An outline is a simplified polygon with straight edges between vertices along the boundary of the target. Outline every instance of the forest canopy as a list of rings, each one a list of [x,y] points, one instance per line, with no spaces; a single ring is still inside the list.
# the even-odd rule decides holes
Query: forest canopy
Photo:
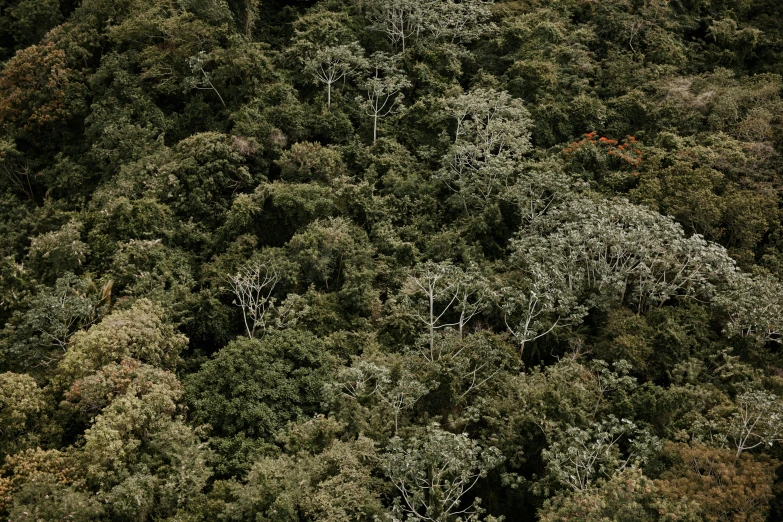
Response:
[[[765,522],[783,518],[783,3],[770,0],[0,0],[0,518],[11,521],[224,522],[470,521]]]

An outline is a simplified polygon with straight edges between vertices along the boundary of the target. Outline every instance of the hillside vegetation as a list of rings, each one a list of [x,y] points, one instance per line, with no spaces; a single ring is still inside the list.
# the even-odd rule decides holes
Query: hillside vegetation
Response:
[[[783,31],[783,3],[767,0],[1,0],[0,16],[0,519],[14,521],[206,522],[385,521],[763,522],[783,519]]]

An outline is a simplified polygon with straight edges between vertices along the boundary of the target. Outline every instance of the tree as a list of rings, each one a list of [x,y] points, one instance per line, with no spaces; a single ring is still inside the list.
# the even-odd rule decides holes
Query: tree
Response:
[[[578,295],[567,279],[555,268],[548,266],[543,262],[528,266],[524,275],[524,281],[512,286],[503,287],[500,291],[504,321],[508,330],[519,344],[519,351],[522,356],[526,344],[546,336],[557,328],[579,324],[588,310],[578,302]]]
[[[592,488],[558,493],[553,497],[547,499],[538,514],[542,522],[560,522],[567,520],[590,522],[603,522],[608,520],[630,522],[656,522],[666,520],[680,520],[688,522],[700,521],[698,505],[692,500],[687,498],[668,498],[664,496],[654,481],[645,476],[639,468],[629,467],[606,479],[598,479]]]
[[[608,477],[620,472],[632,463],[640,464],[660,449],[660,442],[648,433],[638,429],[633,422],[610,415],[607,420],[593,423],[589,428],[585,429],[574,426],[568,427],[542,454],[547,464],[548,473],[556,480],[573,489],[580,491],[588,489],[594,479],[602,473]],[[618,443],[623,437],[638,435],[637,439],[631,439],[628,454],[625,458],[621,455]]]
[[[783,441],[783,402],[775,395],[764,390],[750,389],[738,395],[736,399],[737,412],[733,414],[729,422],[728,431],[728,436],[732,441],[736,449],[735,464],[743,452],[760,447],[771,447],[774,443]]]
[[[412,0],[401,0],[381,1],[375,0],[368,5],[367,15],[372,23],[372,28],[385,34],[393,46],[401,45],[401,51],[405,53],[407,42],[425,35],[437,41],[442,40],[452,43],[473,41],[493,28],[487,21],[491,17],[490,7],[493,0],[427,0],[419,2]]]
[[[5,457],[0,482],[5,493],[0,503],[0,508],[6,515],[10,510],[19,520],[29,516],[31,511],[36,514],[51,511],[55,520],[59,516],[72,516],[74,507],[83,502],[86,508],[85,519],[90,521],[89,508],[96,509],[100,513],[100,505],[96,502],[91,502],[86,492],[75,484],[79,479],[81,474],[74,466],[73,455],[68,452],[56,450],[44,450],[39,447],[23,450]],[[75,505],[65,502],[58,505],[58,501],[63,501],[56,492],[74,493]],[[50,499],[54,502],[46,502]]]
[[[228,344],[185,381],[187,401],[191,408],[192,417],[195,422],[211,424],[215,436],[232,436],[243,433],[251,437],[269,440],[289,422],[316,413],[325,399],[325,385],[328,381],[334,364],[332,356],[327,352],[323,341],[308,333],[294,330],[269,331],[263,339],[238,339]]]
[[[237,192],[253,186],[253,178],[247,166],[247,159],[237,141],[225,134],[214,132],[205,132],[192,135],[176,144],[173,150],[173,156],[162,155],[163,164],[156,164],[156,157],[141,160],[136,166],[141,172],[128,172],[143,177],[145,170],[171,173],[174,177],[173,181],[166,175],[167,182],[157,186],[161,200],[169,203],[174,210],[186,219],[194,218],[206,223],[212,223],[222,218],[224,213],[228,211]]]
[[[425,307],[415,307],[414,312],[415,316],[427,326],[429,342],[429,360],[435,360],[435,330],[448,326],[450,324],[442,324],[441,320],[455,302],[458,296],[459,284],[454,276],[457,272],[457,268],[449,263],[436,264],[429,262],[422,266],[408,278],[408,296],[419,292],[423,295]],[[421,312],[415,309],[420,308]]]
[[[430,37],[438,41],[444,41],[452,43],[470,43],[492,32],[496,27],[488,21],[492,17],[491,8],[494,0],[437,0],[423,3],[426,9],[425,28]]]
[[[43,280],[54,280],[68,272],[75,272],[81,268],[90,251],[88,246],[80,240],[83,224],[77,221],[70,221],[58,230],[46,233],[32,238],[28,255],[31,267],[39,274]]]
[[[271,295],[280,278],[278,271],[274,268],[262,263],[252,263],[242,266],[237,273],[228,279],[235,297],[234,303],[242,309],[246,332],[249,338],[254,338],[256,329],[260,326],[265,334],[267,325],[266,315],[274,306],[275,299]]]
[[[61,405],[66,410],[74,414],[79,420],[87,424],[116,398],[129,393],[144,394],[155,388],[164,387],[174,390],[180,389],[181,385],[173,373],[141,362],[131,357],[124,357],[118,362],[110,362],[96,371],[74,381],[65,391],[63,395],[65,400]]]
[[[399,110],[399,103],[405,96],[400,92],[412,85],[403,73],[395,68],[387,57],[380,53],[375,53],[372,58],[375,63],[375,75],[365,80],[366,97],[363,102],[367,110],[367,115],[373,119],[373,143],[377,142],[378,126],[379,118],[383,118]]]
[[[378,1],[371,3],[367,12],[369,19],[373,24],[373,28],[384,33],[395,47],[400,43],[403,53],[406,48],[406,41],[415,36],[421,31],[423,3],[415,0],[393,0],[388,2]]]
[[[659,307],[674,297],[689,298],[706,297],[735,270],[735,264],[723,248],[696,235],[686,237],[681,227],[671,219],[624,201],[610,202],[573,198],[534,221],[532,228],[522,230],[518,238],[512,241],[512,262],[529,270],[542,265],[589,307],[598,302],[605,307],[609,302],[628,303],[639,313],[654,307]]]
[[[165,312],[160,305],[147,299],[139,299],[129,309],[115,311],[93,326],[89,330],[80,332],[72,338],[65,355],[58,365],[57,370],[62,383],[68,385],[77,379],[90,374],[109,363],[119,363],[122,359],[129,357],[162,368],[173,369],[180,360],[180,353],[187,347],[188,339],[173,326],[165,321]]]
[[[26,374],[18,374],[8,372],[0,374],[0,434],[2,438],[0,445],[0,453],[4,455],[15,453],[26,446],[38,443],[36,429],[45,413],[47,406],[44,394],[32,377]]]
[[[377,291],[372,285],[376,275],[376,269],[373,259],[375,250],[365,231],[349,220],[341,217],[316,220],[305,227],[288,242],[286,249],[290,258],[298,263],[300,268],[299,283],[305,285],[314,284],[316,289],[324,289],[328,292],[336,291],[341,305],[348,310],[360,313],[367,313],[377,298]]]
[[[245,37],[250,39],[257,23],[259,16],[257,12],[261,4],[261,0],[245,0],[245,4],[244,8],[245,13],[244,26],[243,28]]]
[[[194,503],[205,486],[212,473],[207,464],[208,452],[196,431],[185,424],[178,402],[182,395],[182,384],[161,370],[145,368],[137,374],[142,379],[131,378],[124,391],[121,384],[111,396],[109,404],[96,416],[84,434],[84,444],[80,447],[78,456],[91,484],[100,489],[105,503],[116,520],[146,520],[154,512],[168,517],[185,511]]]
[[[30,46],[20,51],[10,60],[0,75],[0,124],[10,135],[23,135],[42,130],[51,130],[56,124],[64,122],[84,110],[84,99],[85,86],[81,81],[82,77],[81,73],[71,68],[66,59],[65,51],[57,48],[53,41],[43,44]]]
[[[191,89],[210,90],[216,94],[224,108],[226,108],[226,104],[223,97],[215,86],[212,81],[212,73],[206,71],[205,66],[211,61],[212,57],[203,51],[200,51],[198,55],[191,56],[188,60],[191,70],[194,76],[187,77],[183,83],[183,86],[186,92]],[[250,13],[247,17],[250,18]]]
[[[438,401],[448,404],[451,412],[463,414],[467,417],[455,417],[453,426],[461,425],[460,422],[468,422],[474,405],[483,403],[486,398],[497,391],[497,386],[502,386],[508,374],[519,368],[513,350],[502,335],[497,335],[484,328],[477,328],[474,333],[463,336],[454,331],[446,331],[439,339],[439,358],[435,361],[425,361],[419,371],[424,373],[419,379],[426,383],[437,382],[438,386],[433,391]]]
[[[744,337],[753,339],[759,343],[773,342],[778,343],[783,343],[783,303],[781,299],[783,288],[778,280],[774,277],[761,275],[755,276],[740,272],[736,272],[729,277],[725,287],[716,297],[715,302],[727,312],[728,318],[724,331],[728,337]]]
[[[383,361],[375,361],[362,359],[355,362],[352,366],[340,369],[337,374],[337,383],[342,393],[346,396],[358,401],[373,397],[377,397],[381,403],[392,411],[394,431],[394,436],[398,436],[400,415],[403,410],[412,408],[421,397],[427,394],[429,390],[426,385],[419,381],[409,368],[390,367],[383,364]]]
[[[458,326],[461,337],[468,322],[480,312],[485,305],[490,290],[475,266],[471,266],[468,270],[464,271],[456,267],[449,262],[436,263],[429,261],[415,267],[402,289],[402,302],[407,311],[414,317],[425,324],[428,330],[429,350],[428,361],[433,362],[441,355],[435,351],[435,331],[444,328]]]
[[[13,190],[21,192],[30,202],[35,202],[35,191],[33,187],[33,183],[34,177],[31,171],[30,163],[18,149],[16,143],[12,140],[4,139],[0,141],[0,159],[5,179]]]
[[[381,516],[384,510],[381,499],[388,489],[386,482],[377,477],[379,460],[378,450],[372,440],[363,436],[347,441],[337,439],[340,427],[331,418],[317,417],[293,426],[280,438],[287,452],[277,457],[265,457],[256,461],[248,475],[247,483],[233,490],[233,499],[221,512],[221,519],[237,522],[250,522],[262,517],[267,520],[293,520],[304,517],[331,522],[354,521],[369,522]]]
[[[26,368],[31,368],[51,365],[60,359],[66,352],[72,336],[80,330],[89,326],[100,319],[107,310],[110,303],[112,283],[108,282],[101,286],[88,277],[78,277],[72,274],[66,274],[55,282],[54,287],[38,286],[34,293],[25,297],[22,302],[22,310],[17,310],[5,328],[5,336],[3,350],[9,360]]]
[[[331,107],[331,99],[332,85],[353,76],[367,67],[368,63],[364,56],[364,51],[357,41],[346,44],[318,49],[312,58],[306,60],[305,69],[315,80],[325,84],[327,88],[327,107]]]
[[[584,188],[579,182],[560,170],[546,165],[539,166],[535,165],[531,168],[523,170],[517,179],[502,192],[502,199],[511,203],[517,207],[522,220],[522,227],[530,226],[537,218],[544,216],[551,208],[559,206],[567,199]]]
[[[429,425],[421,437],[415,437],[408,441],[395,437],[391,441],[383,462],[384,471],[400,493],[402,501],[397,500],[393,510],[399,515],[406,514],[420,520],[443,522],[465,516],[471,519],[478,515],[480,499],[467,506],[460,505],[464,495],[473,488],[480,479],[486,476],[487,472],[498,466],[504,459],[496,447],[483,448],[465,434],[456,435],[442,430],[438,424]]]
[[[318,183],[331,185],[335,178],[345,175],[346,169],[342,155],[335,147],[325,147],[316,142],[298,142],[291,145],[289,149],[284,151],[275,163],[281,168],[281,178],[289,182],[308,183]]]
[[[746,522],[761,522],[767,519],[770,501],[774,495],[772,486],[776,464],[767,460],[755,460],[748,453],[735,460],[734,451],[712,447],[696,442],[690,444],[680,443],[667,443],[664,453],[674,461],[672,466],[661,475],[655,482],[660,493],[675,502],[686,497],[698,503],[692,511],[704,520],[713,521]]]
[[[449,153],[443,159],[443,169],[438,175],[451,189],[458,193],[466,210],[471,206],[485,206],[500,195],[501,189],[513,179],[523,155],[531,149],[530,132],[532,121],[529,114],[520,101],[511,97],[507,92],[478,88],[445,102],[445,112],[456,125]]]
[[[76,519],[86,521],[97,521],[101,520],[106,511],[94,494],[87,493],[72,485],[65,485],[59,484],[49,476],[45,475],[38,480],[24,483],[13,493],[13,505],[9,510],[9,520],[18,521],[33,517],[33,520],[61,520]]]
[[[14,5],[7,8],[12,19],[11,28],[15,39],[20,48],[35,44],[41,41],[47,32],[63,21],[59,3],[55,0],[22,0]]]

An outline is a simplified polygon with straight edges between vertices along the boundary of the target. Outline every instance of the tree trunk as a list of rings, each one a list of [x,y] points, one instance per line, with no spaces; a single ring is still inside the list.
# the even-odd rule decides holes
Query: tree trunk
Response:
[[[431,291],[429,296],[430,306],[429,335],[430,333],[430,347],[431,361],[434,361],[434,293]]]
[[[255,11],[259,6],[261,0],[245,0],[245,11],[246,9],[245,18],[245,34],[246,38],[251,39],[253,30],[255,26],[256,19],[256,15]]]

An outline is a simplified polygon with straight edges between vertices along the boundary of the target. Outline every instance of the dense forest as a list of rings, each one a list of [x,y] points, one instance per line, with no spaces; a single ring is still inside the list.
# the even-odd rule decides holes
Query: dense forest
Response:
[[[772,0],[0,0],[0,518],[11,521],[256,522],[325,521],[761,522],[783,520],[783,3]]]

